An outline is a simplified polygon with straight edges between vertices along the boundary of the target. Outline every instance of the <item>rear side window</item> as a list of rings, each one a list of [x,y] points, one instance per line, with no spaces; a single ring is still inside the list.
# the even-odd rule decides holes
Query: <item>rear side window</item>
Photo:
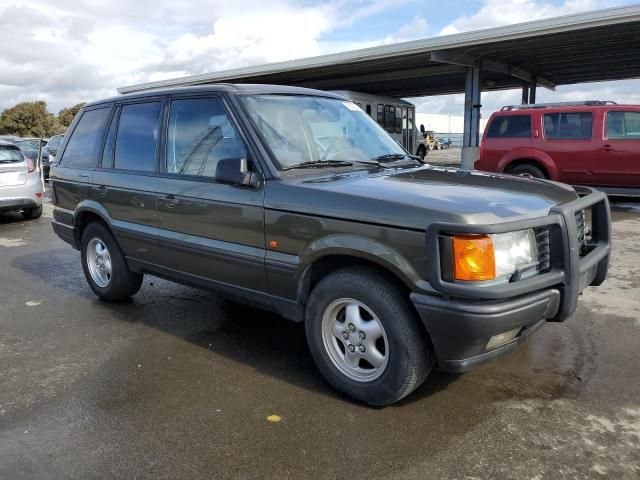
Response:
[[[23,161],[23,157],[19,149],[15,147],[10,146],[6,146],[0,145],[0,163],[10,163],[21,162]]]
[[[60,162],[64,167],[91,168],[97,166],[97,156],[103,135],[104,127],[105,123],[110,111],[109,107],[85,111],[82,115],[67,144]]]
[[[149,172],[156,171],[156,154],[159,126],[159,119],[161,108],[161,102],[149,102],[146,103],[122,105],[118,126],[115,150],[114,168],[119,169]]]
[[[615,140],[617,139],[632,140],[640,140],[640,112],[632,111],[608,111],[606,117],[606,138]]]
[[[227,114],[223,104],[218,98],[175,100],[171,102],[167,140],[167,173],[210,177],[214,177],[218,161],[224,158],[246,158],[247,154],[243,141]]]
[[[593,116],[591,112],[577,112],[573,113],[553,113],[544,115],[544,130],[545,138],[551,140],[587,140],[591,139],[592,133],[592,120]]]
[[[488,137],[499,138],[529,138],[531,135],[531,115],[503,115],[503,116],[495,116],[489,128]]]

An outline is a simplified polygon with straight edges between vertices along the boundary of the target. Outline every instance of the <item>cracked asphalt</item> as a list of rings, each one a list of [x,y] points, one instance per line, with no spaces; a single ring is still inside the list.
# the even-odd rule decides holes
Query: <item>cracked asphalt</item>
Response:
[[[84,280],[79,254],[57,238],[50,228],[51,206],[38,221],[23,221],[19,215],[0,216],[0,479],[165,479],[236,478],[517,479],[640,479],[640,203],[617,202],[614,213],[614,257],[609,279],[602,287],[586,291],[574,316],[564,323],[550,323],[515,352],[462,375],[433,374],[421,388],[399,404],[382,409],[360,405],[334,392],[317,372],[308,353],[302,325],[291,323],[274,315],[228,302],[218,296],[147,276],[142,291],[129,302],[109,305],[96,299]]]

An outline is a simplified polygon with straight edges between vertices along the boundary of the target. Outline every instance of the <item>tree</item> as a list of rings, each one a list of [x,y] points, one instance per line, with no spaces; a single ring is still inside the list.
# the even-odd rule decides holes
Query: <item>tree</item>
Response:
[[[60,124],[65,128],[68,128],[71,123],[78,112],[85,104],[85,102],[82,102],[68,108],[64,108],[59,111],[57,119]]]
[[[57,121],[53,114],[47,111],[47,104],[43,101],[38,101],[34,102],[26,102],[20,103],[11,108],[4,110],[0,116],[0,133],[15,135],[23,137],[48,137],[64,130]]]

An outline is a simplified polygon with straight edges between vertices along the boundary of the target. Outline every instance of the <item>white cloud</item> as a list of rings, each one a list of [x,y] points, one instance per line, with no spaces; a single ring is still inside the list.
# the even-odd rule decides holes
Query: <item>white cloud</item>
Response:
[[[192,0],[186,9],[183,3],[170,0],[103,1],[99,0],[6,0],[0,4],[0,110],[21,101],[46,100],[53,112],[80,101],[113,95],[118,86],[192,74],[360,48],[424,37],[429,33],[428,16],[417,15],[394,33],[376,33],[366,28],[361,31],[366,38],[344,41],[326,40],[334,30],[360,25],[369,16],[402,7],[409,0],[336,0],[295,2],[291,0],[245,0],[238,2],[223,0]],[[442,33],[481,28],[592,9],[610,5],[596,0],[568,0],[558,6],[548,0],[538,3],[532,0],[486,0],[475,14],[461,17],[442,29]],[[607,98],[640,102],[637,95],[638,82],[607,85],[561,88],[553,99],[578,97]],[[420,111],[462,113],[463,97],[459,95],[418,100]],[[519,99],[519,91],[483,94],[484,112],[503,103],[516,103]],[[539,100],[544,99],[545,92],[539,90]]]
[[[549,2],[544,2],[533,0],[484,0],[482,7],[475,14],[462,16],[443,28],[439,34],[444,35],[453,34],[461,32],[489,28],[498,26],[518,23],[588,11],[609,6],[613,2],[592,0],[567,0],[559,6]]]
[[[347,27],[362,19],[406,2],[408,0],[337,0],[297,3],[292,0],[245,0],[238,2],[223,0],[192,0],[186,9],[183,3],[170,0],[105,1],[101,0],[59,0],[55,3],[44,0],[10,0],[0,6],[0,110],[21,101],[46,100],[52,112],[81,100],[89,100],[115,94],[116,87],[146,81],[316,55],[346,48],[356,48],[382,43],[384,39],[343,43],[324,41],[324,37],[333,30]],[[425,20],[417,17],[408,28],[426,29]],[[397,39],[410,36],[410,30],[400,30]]]

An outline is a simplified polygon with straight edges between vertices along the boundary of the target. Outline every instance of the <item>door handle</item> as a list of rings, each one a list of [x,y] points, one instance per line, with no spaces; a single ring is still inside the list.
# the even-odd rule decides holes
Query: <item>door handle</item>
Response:
[[[613,148],[611,145],[607,144],[605,144],[602,148],[602,150],[606,151],[610,151],[614,149]]]
[[[166,208],[172,209],[170,208],[175,208],[180,202],[174,195],[170,194],[166,196],[161,200],[166,204]]]
[[[97,193],[100,198],[103,198],[107,196],[108,190],[105,185],[100,185],[100,186],[96,188]]]

